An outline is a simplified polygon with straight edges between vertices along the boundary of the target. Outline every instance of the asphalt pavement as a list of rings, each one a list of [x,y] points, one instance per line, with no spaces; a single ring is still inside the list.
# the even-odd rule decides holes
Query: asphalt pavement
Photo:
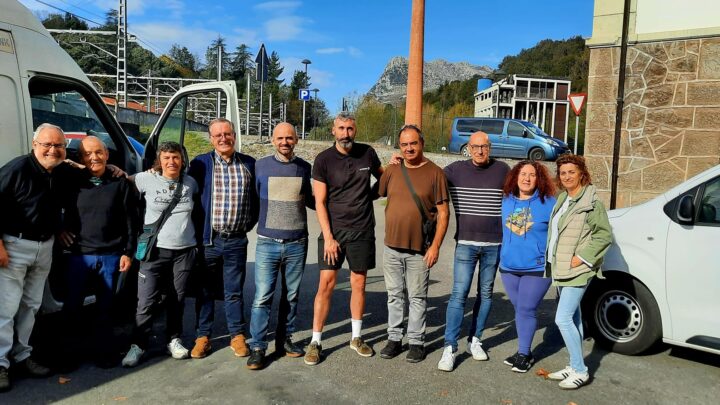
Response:
[[[552,288],[541,304],[533,349],[537,362],[527,374],[513,373],[502,361],[517,350],[512,308],[498,276],[493,297],[493,306],[482,342],[490,357],[489,361],[475,361],[465,352],[458,357],[455,371],[449,373],[436,370],[442,350],[446,307],[452,285],[452,274],[454,218],[450,225],[437,266],[432,268],[428,302],[426,347],[428,354],[426,361],[412,365],[404,360],[405,353],[394,359],[362,358],[349,348],[350,326],[348,305],[350,293],[347,268],[340,270],[329,319],[323,335],[323,361],[315,366],[306,366],[301,359],[274,358],[272,342],[268,351],[272,362],[262,371],[246,370],[246,358],[236,358],[229,348],[221,302],[216,315],[216,332],[212,343],[215,350],[208,358],[197,360],[174,360],[164,353],[163,325],[157,321],[149,355],[141,365],[133,369],[99,369],[89,362],[76,371],[39,380],[17,379],[13,391],[0,395],[0,404],[31,404],[55,402],[73,404],[153,403],[272,404],[423,404],[427,403],[482,404],[717,404],[720,397],[720,356],[665,346],[643,356],[629,357],[607,352],[595,347],[591,339],[584,341],[584,349],[592,377],[590,384],[576,391],[563,391],[553,382],[535,374],[542,369],[552,372],[564,367],[568,360],[559,332],[554,324],[555,294]],[[379,353],[386,341],[386,297],[382,272],[384,214],[382,202],[375,202],[378,268],[368,273],[364,337]],[[312,321],[312,304],[318,281],[317,240],[319,229],[314,212],[309,211],[310,235],[308,262],[302,284],[296,338],[309,345]],[[254,288],[253,276],[255,239],[254,234],[250,238],[245,304],[248,320]],[[191,298],[186,305],[184,342],[190,348],[195,336],[193,302]],[[63,352],[52,330],[46,330],[41,340],[46,352]],[[474,288],[467,306],[460,347],[463,352],[475,293]],[[276,323],[272,316],[271,331]]]

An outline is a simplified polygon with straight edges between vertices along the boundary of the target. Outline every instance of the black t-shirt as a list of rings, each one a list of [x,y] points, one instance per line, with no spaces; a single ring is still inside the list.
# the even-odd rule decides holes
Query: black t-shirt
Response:
[[[317,156],[313,165],[312,178],[327,185],[327,206],[329,213],[330,225],[333,232],[338,229],[355,231],[368,230],[374,229],[375,224],[373,212],[370,178],[381,167],[381,163],[374,149],[368,145],[355,143],[347,156],[340,153],[334,145]]]

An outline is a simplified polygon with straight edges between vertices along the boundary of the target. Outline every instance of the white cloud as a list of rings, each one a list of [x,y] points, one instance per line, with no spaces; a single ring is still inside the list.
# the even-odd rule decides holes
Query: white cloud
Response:
[[[307,24],[307,20],[301,17],[295,16],[286,16],[284,17],[279,17],[268,20],[264,23],[265,35],[268,40],[283,41],[297,39],[301,39],[303,31],[303,24]]]
[[[339,47],[321,48],[314,51],[319,54],[333,54],[346,53],[352,57],[357,58],[361,57],[364,54],[357,48],[351,46],[346,48],[344,47]]]
[[[200,55],[204,55],[206,49],[214,39],[218,37],[218,32],[201,28],[193,28],[175,24],[151,22],[147,23],[132,25],[132,31],[139,37],[144,40],[149,41],[161,50],[167,52],[173,43],[178,43],[186,47],[193,53]]]
[[[341,53],[345,51],[345,48],[322,48],[316,50],[316,53],[321,54],[332,54]]]
[[[290,12],[300,7],[302,3],[299,1],[270,1],[268,2],[260,3],[252,7],[256,10],[260,11],[281,12]]]

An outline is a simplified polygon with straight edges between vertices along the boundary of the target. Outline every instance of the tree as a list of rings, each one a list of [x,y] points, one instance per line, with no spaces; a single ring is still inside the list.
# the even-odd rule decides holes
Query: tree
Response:
[[[196,73],[197,67],[197,60],[195,56],[185,46],[181,47],[177,44],[173,44],[168,54],[169,57],[175,62],[184,68],[189,70]]]
[[[284,70],[280,62],[280,59],[277,52],[273,51],[269,59],[268,74],[268,79],[267,84],[268,92],[272,94],[275,99],[280,100],[281,93],[280,90],[285,79],[279,79]]]
[[[47,16],[46,18],[41,21],[45,28],[50,29],[65,29],[84,30],[88,30],[88,26],[86,22],[69,13],[61,14],[55,13]]]
[[[205,55],[206,63],[201,75],[205,78],[216,80],[217,78],[218,46],[222,46],[221,62],[221,66],[223,74],[220,79],[226,79],[231,72],[229,55],[227,49],[226,41],[221,35],[208,46]]]

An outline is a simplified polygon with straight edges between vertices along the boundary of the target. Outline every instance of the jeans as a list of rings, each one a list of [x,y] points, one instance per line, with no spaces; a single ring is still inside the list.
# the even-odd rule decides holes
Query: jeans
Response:
[[[555,318],[555,322],[559,329],[569,353],[570,361],[570,366],[576,371],[580,373],[585,373],[588,369],[584,363],[582,347],[583,335],[583,330],[580,303],[588,285],[581,287],[560,287],[560,295]]]
[[[85,320],[81,319],[81,312],[89,285],[96,298],[95,311],[96,315],[94,319],[96,334],[94,341],[98,347],[107,347],[112,337],[112,331],[111,312],[115,281],[119,271],[120,255],[115,254],[97,255],[88,255],[74,254],[69,257],[66,281],[68,290],[63,309],[67,324],[67,337],[71,343],[74,337],[70,334],[76,334]]]
[[[255,282],[256,290],[251,312],[250,331],[252,337],[249,342],[250,348],[266,350],[268,345],[266,341],[271,308],[278,275],[282,275],[282,295],[280,303],[275,340],[282,342],[294,332],[300,284],[302,280],[307,254],[307,238],[286,242],[279,242],[272,239],[257,237],[257,243],[255,265]]]
[[[469,341],[472,337],[481,337],[491,308],[494,283],[499,260],[500,245],[490,246],[477,246],[461,244],[457,244],[455,251],[455,256],[453,268],[453,286],[446,313],[445,346],[452,346],[453,350],[457,350],[459,337],[465,310],[465,304],[470,290],[475,268],[479,263],[479,272],[477,284],[477,296],[473,308],[473,314],[468,336]]]
[[[35,323],[35,316],[41,304],[45,283],[51,267],[52,256],[53,238],[43,242],[38,242],[7,235],[3,236],[4,245],[9,257],[8,267],[0,267],[0,366],[10,368],[9,356],[17,362],[23,361],[30,356],[32,348],[29,344],[29,339]]]
[[[164,301],[166,309],[166,338],[168,342],[182,335],[182,322],[184,311],[184,303],[187,281],[195,261],[196,249],[190,248],[174,250],[159,248],[153,248],[158,252],[151,261],[141,263],[138,275],[138,305],[136,315],[136,323],[133,335],[133,343],[137,344],[143,350],[147,349],[148,341],[152,331],[153,318],[160,303]]]
[[[398,250],[385,246],[384,250],[383,265],[385,282],[388,296],[387,302],[388,310],[388,339],[395,341],[402,341],[405,303],[404,289],[407,290],[409,312],[407,330],[408,342],[412,345],[423,345],[425,340],[427,295],[429,283],[429,270],[423,260],[423,253]]]
[[[515,316],[515,324],[518,337],[518,353],[525,355],[529,355],[531,350],[532,341],[537,328],[537,309],[549,288],[552,279],[531,275],[518,275],[510,273],[501,272],[501,278],[507,294],[514,308]]]
[[[224,306],[228,331],[232,337],[244,333],[246,328],[243,291],[246,274],[247,246],[248,242],[247,236],[227,238],[217,235],[213,239],[213,245],[205,247],[204,256],[208,273],[223,271]],[[212,292],[212,287],[208,276],[207,284],[202,288],[200,296],[196,302],[196,308],[198,336],[205,336],[210,337],[214,320],[215,304]]]

